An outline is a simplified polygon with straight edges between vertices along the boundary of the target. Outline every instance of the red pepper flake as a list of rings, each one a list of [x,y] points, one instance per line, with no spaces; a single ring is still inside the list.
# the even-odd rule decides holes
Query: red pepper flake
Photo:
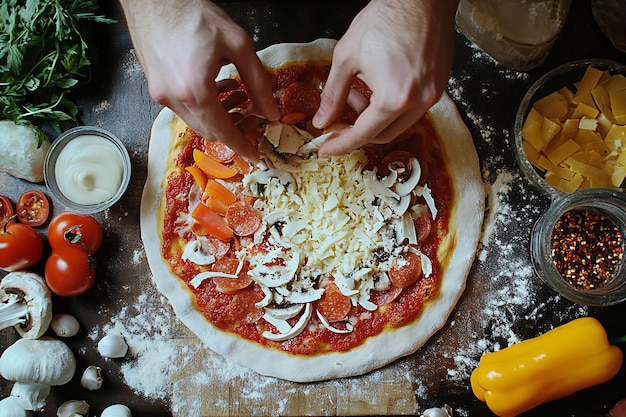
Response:
[[[592,290],[603,286],[614,276],[623,258],[623,237],[620,228],[614,223],[598,212],[590,210],[571,210],[563,214],[556,224],[551,235],[551,255],[557,269],[564,279],[571,285],[582,290]]]

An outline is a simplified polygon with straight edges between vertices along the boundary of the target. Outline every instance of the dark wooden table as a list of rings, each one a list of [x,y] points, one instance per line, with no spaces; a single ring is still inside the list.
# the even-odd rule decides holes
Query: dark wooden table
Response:
[[[456,57],[448,92],[455,101],[473,135],[480,159],[484,179],[490,191],[487,218],[490,223],[490,235],[483,238],[482,247],[468,280],[468,288],[450,319],[450,324],[414,355],[401,363],[416,364],[411,372],[414,398],[420,410],[448,403],[461,416],[488,416],[492,413],[471,394],[465,361],[476,362],[482,352],[506,346],[509,341],[533,337],[579,316],[587,315],[599,318],[612,336],[626,335],[626,304],[605,308],[584,308],[557,296],[532,273],[528,250],[529,229],[550,201],[523,178],[511,151],[513,122],[518,105],[529,86],[546,71],[562,63],[582,58],[607,58],[626,63],[626,56],[615,49],[598,28],[591,14],[589,0],[573,1],[568,22],[544,65],[526,74],[515,73],[498,65],[457,33]],[[81,124],[101,126],[124,140],[132,159],[133,173],[130,188],[120,203],[97,216],[105,229],[104,244],[98,255],[98,283],[85,296],[53,299],[55,311],[72,313],[79,318],[83,329],[76,337],[66,340],[77,356],[78,373],[70,384],[53,389],[45,411],[36,415],[52,416],[60,403],[69,399],[86,399],[97,416],[107,404],[120,402],[130,406],[134,416],[170,416],[170,399],[143,395],[123,381],[123,360],[105,360],[98,355],[96,346],[102,327],[135,301],[142,287],[151,287],[149,267],[142,253],[139,223],[140,198],[146,175],[148,141],[152,122],[161,108],[149,98],[146,82],[137,61],[119,9],[113,2],[103,2],[103,12],[119,20],[118,24],[97,27],[94,34],[95,60],[92,81],[80,90],[77,99],[81,108]],[[340,37],[365,1],[310,1],[290,2],[254,1],[225,1],[219,2],[252,36],[257,49],[280,42],[306,42],[322,37]],[[614,380],[535,409],[527,416],[602,416],[615,403],[626,396],[626,372],[623,368]],[[105,368],[105,386],[99,391],[89,392],[80,388],[78,382],[82,369],[92,364]],[[31,188],[47,192],[43,184],[34,185],[0,173],[0,192],[15,201],[21,192]],[[0,334],[0,351],[16,340],[16,332],[9,328]],[[10,384],[3,380],[0,384],[1,397],[8,395]],[[517,262],[515,270],[506,265],[505,257]],[[510,290],[510,294],[497,293],[498,286]],[[32,270],[42,273],[43,265],[39,263]],[[473,349],[467,347],[487,342],[484,347]],[[312,414],[333,413],[325,410],[313,410]],[[58,212],[64,208],[58,204],[53,209]]]

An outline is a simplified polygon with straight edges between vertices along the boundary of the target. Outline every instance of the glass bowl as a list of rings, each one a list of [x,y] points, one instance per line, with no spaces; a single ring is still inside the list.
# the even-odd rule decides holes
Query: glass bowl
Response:
[[[59,136],[52,144],[46,156],[44,167],[44,180],[53,197],[64,205],[70,210],[81,213],[97,213],[110,207],[120,200],[128,188],[131,176],[131,161],[128,152],[121,141],[108,131],[97,127],[82,126],[70,129]]]
[[[531,241],[531,257],[536,273],[553,289],[569,300],[581,304],[593,306],[605,306],[619,303],[626,300],[626,268],[624,264],[624,237],[626,237],[626,198],[623,192],[614,189],[590,188],[569,194],[553,203],[534,226]],[[592,288],[587,284],[571,283],[561,273],[555,262],[560,253],[552,253],[552,236],[553,232],[565,214],[572,211],[599,214],[614,226],[613,233],[609,230],[601,232],[604,245],[596,240],[586,248],[606,256],[610,253],[621,252],[614,263],[618,266],[609,274],[605,282]],[[584,246],[579,246],[577,250],[566,252],[570,255],[568,265],[574,267],[581,258],[581,251]],[[591,222],[581,224],[581,236],[584,237],[585,230],[589,230]],[[573,268],[565,274],[578,279],[581,275],[576,274]],[[614,246],[608,243],[613,238]],[[602,268],[602,271],[609,271],[609,268]],[[616,238],[620,233],[622,238]]]
[[[522,128],[529,113],[536,101],[564,87],[574,90],[574,84],[582,79],[587,67],[592,66],[600,70],[607,70],[612,75],[621,74],[626,76],[626,66],[609,60],[589,59],[570,62],[555,68],[544,75],[535,82],[526,93],[518,108],[514,123],[514,154],[525,176],[535,185],[554,198],[563,198],[567,193],[550,185],[544,178],[541,172],[530,163],[523,149]]]

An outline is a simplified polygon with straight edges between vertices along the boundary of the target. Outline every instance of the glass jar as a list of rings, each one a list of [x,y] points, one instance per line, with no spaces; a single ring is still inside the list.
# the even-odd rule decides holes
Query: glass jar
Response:
[[[626,198],[622,191],[613,189],[592,188],[575,192],[555,201],[536,223],[532,231],[530,251],[534,268],[538,275],[553,289],[569,300],[581,304],[595,306],[604,306],[616,304],[626,300],[626,269],[623,256],[624,250],[624,239],[626,235]],[[594,288],[585,288],[572,284],[566,280],[557,267],[552,251],[552,234],[557,224],[564,214],[571,211],[586,211],[600,215],[621,232],[621,257],[616,269],[604,283]],[[601,252],[610,250],[607,245],[599,245],[599,242],[587,242],[593,246],[593,250]]]
[[[510,69],[521,71],[527,71],[541,65],[545,60],[564,25],[569,11],[571,0],[460,0],[456,15],[456,26],[463,34],[480,48],[501,64]]]

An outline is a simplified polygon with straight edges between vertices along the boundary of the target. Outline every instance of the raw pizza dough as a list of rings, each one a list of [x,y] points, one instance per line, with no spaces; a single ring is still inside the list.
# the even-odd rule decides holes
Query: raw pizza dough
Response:
[[[414,353],[436,332],[443,327],[464,289],[466,278],[473,262],[481,231],[484,209],[484,188],[481,178],[478,157],[470,134],[451,99],[445,93],[431,111],[439,135],[443,142],[442,146],[453,186],[455,205],[450,215],[450,233],[442,244],[450,246],[448,267],[443,274],[438,300],[427,305],[415,321],[405,326],[385,331],[347,352],[308,356],[296,355],[265,347],[233,334],[221,331],[208,322],[196,308],[184,283],[170,272],[168,264],[162,259],[157,212],[161,199],[163,180],[166,174],[168,148],[172,136],[171,125],[174,113],[165,107],[153,123],[148,156],[148,174],[141,202],[141,233],[153,278],[160,292],[167,297],[179,319],[187,326],[213,351],[261,374],[298,382],[307,382],[359,375],[381,367],[403,356]],[[335,40],[322,39],[306,44],[276,44],[258,53],[263,63],[270,68],[297,61],[330,61]],[[218,79],[235,75],[237,71],[230,65],[223,68]]]

